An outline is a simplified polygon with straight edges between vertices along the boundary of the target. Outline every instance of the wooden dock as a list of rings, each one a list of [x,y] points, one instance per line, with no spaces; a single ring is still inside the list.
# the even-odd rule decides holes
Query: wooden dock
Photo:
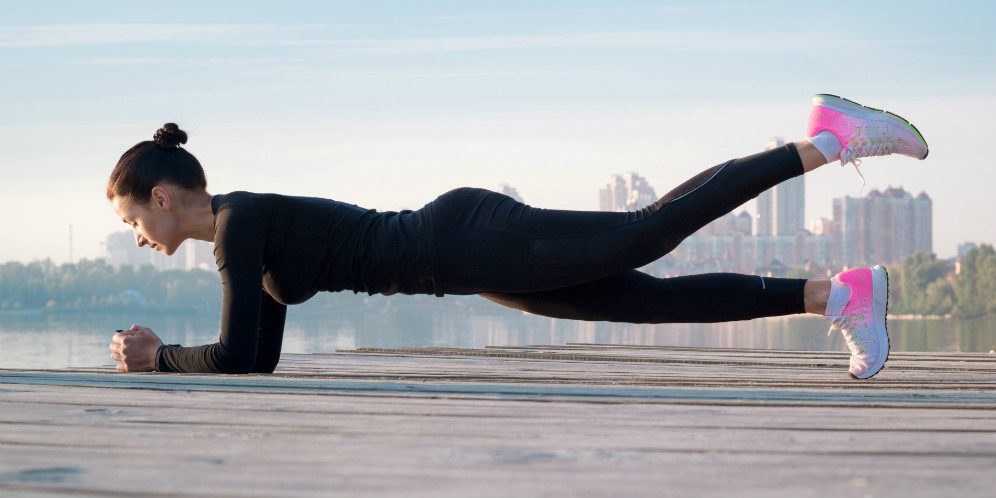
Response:
[[[325,355],[284,355],[275,375],[115,374],[110,367],[42,371],[0,370],[0,496],[71,497],[428,496],[556,496],[960,497],[993,497],[996,489],[996,355],[956,353],[893,353],[885,370],[868,382],[848,379],[846,353],[647,347],[571,344],[563,346],[494,347],[476,350],[438,348],[342,351]]]

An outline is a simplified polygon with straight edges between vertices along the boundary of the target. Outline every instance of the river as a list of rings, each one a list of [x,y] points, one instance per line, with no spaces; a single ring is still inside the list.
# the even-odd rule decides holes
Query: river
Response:
[[[827,336],[828,322],[817,316],[794,316],[715,324],[685,324],[641,325],[559,320],[525,314],[467,298],[462,302],[445,306],[425,306],[422,301],[408,302],[399,299],[395,304],[334,310],[290,308],[286,325],[283,353],[327,353],[339,349],[441,346],[477,349],[488,345],[563,344],[567,342],[738,348],[846,351],[840,332]],[[107,347],[115,330],[138,324],[154,329],[165,342],[196,345],[218,341],[219,314],[176,315],[159,313],[27,312],[0,314],[0,368],[56,368],[112,364]],[[893,319],[888,320],[892,351],[991,352],[996,345],[996,319]]]

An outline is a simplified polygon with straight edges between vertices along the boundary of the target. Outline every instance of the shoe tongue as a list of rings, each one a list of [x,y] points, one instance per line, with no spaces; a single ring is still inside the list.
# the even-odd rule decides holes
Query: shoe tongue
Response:
[[[850,298],[851,293],[850,288],[847,284],[841,282],[836,278],[831,279],[831,290],[824,316],[831,317],[836,317],[841,316],[843,310]]]

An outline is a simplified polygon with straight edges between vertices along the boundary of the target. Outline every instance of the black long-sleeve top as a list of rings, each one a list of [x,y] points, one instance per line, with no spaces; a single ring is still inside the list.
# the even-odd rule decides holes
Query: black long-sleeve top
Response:
[[[156,371],[235,373],[272,372],[278,363],[287,306],[305,301],[320,291],[352,290],[358,292],[392,294],[398,292],[409,294],[433,293],[427,210],[394,212],[379,212],[327,199],[235,192],[212,197],[212,209],[215,216],[215,255],[224,293],[220,338],[218,343],[193,347],[163,346],[157,351],[155,365]]]

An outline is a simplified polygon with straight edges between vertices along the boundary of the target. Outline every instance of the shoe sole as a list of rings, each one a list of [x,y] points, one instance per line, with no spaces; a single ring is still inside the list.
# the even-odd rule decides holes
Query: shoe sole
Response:
[[[884,366],[888,358],[891,347],[887,330],[888,296],[888,274],[886,268],[880,265],[872,268],[873,298],[874,299],[873,310],[884,309],[883,314],[872,317],[874,318],[877,333],[876,340],[880,345],[884,343],[886,346],[886,352],[866,373],[859,377],[849,373],[850,376],[855,379],[866,379],[870,378],[879,372]]]
[[[874,114],[883,114],[893,119],[898,125],[902,125],[908,128],[921,142],[924,147],[927,151],[921,159],[925,159],[929,153],[929,148],[925,139],[915,126],[907,120],[896,114],[891,112],[862,105],[858,103],[845,98],[830,94],[818,94],[813,97],[813,104],[847,114],[852,114],[856,112],[862,112]]]

